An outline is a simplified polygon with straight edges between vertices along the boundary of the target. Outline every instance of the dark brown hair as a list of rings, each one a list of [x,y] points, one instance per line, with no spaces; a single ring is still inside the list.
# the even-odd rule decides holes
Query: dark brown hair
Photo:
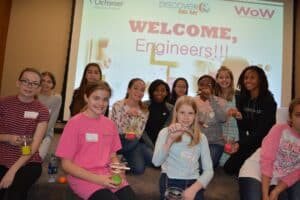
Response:
[[[108,83],[104,81],[98,80],[100,81],[98,81],[91,83],[87,84],[85,92],[85,94],[88,98],[94,91],[99,90],[104,90],[108,92],[109,92],[109,97],[111,97],[112,91],[112,90]]]
[[[35,73],[39,76],[40,80],[40,83],[42,78],[41,74],[37,69],[28,67],[28,68],[23,69],[20,74],[18,80],[21,80],[22,77],[25,72],[31,72]]]
[[[97,63],[88,63],[85,68],[84,71],[78,91],[80,97],[83,98],[84,94],[85,94],[85,90],[88,83],[87,78],[86,80],[86,75],[89,68],[93,66],[98,68],[97,69],[99,70],[100,76],[100,81],[102,78],[102,72],[99,64]]]
[[[56,80],[54,76],[51,72],[46,71],[46,72],[41,73],[42,78],[43,77],[46,76],[49,76],[51,80],[53,85],[51,89],[54,89],[56,85]]]
[[[290,103],[288,111],[289,113],[289,117],[291,120],[292,116],[292,115],[296,106],[299,105],[300,105],[300,98],[299,97],[294,99],[290,102]]]
[[[140,81],[144,83],[146,85],[144,81],[140,78],[134,78],[129,81],[126,94],[125,99],[127,99],[129,95],[128,94],[128,89],[130,89],[133,85],[135,82]],[[144,112],[148,111],[148,108],[146,104],[144,104],[141,100],[139,103],[140,109]]]

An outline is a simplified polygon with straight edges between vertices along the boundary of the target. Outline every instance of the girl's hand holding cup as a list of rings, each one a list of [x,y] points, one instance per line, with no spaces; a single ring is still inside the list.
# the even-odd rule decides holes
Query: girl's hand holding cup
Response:
[[[171,124],[168,128],[168,134],[169,132],[168,139],[170,139],[172,141],[174,141],[184,133],[187,129],[187,128],[183,126],[179,123],[173,123],[175,124]]]
[[[238,110],[237,108],[231,108],[227,111],[227,115],[230,117],[233,117],[237,119],[242,119],[242,115]]]

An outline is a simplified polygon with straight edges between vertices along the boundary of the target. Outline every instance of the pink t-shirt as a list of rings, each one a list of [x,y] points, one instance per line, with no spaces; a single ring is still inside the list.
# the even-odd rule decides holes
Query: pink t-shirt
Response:
[[[77,165],[93,173],[104,175],[110,174],[108,166],[110,162],[111,154],[116,152],[117,150],[121,149],[121,145],[117,129],[113,121],[103,116],[96,119],[90,118],[83,113],[79,113],[68,121],[65,127],[56,150],[56,156],[72,160]],[[103,188],[103,186],[80,179],[70,175],[68,175],[68,179],[70,186],[76,194],[77,193],[81,198],[87,199],[96,191]],[[121,187],[129,184],[124,180]],[[111,190],[114,192],[117,190]]]
[[[300,180],[300,134],[286,124],[278,124],[273,126],[269,133],[264,139],[262,144],[260,160],[261,166],[261,172],[265,175],[272,178],[272,184],[276,184],[280,180],[284,182],[289,186]]]

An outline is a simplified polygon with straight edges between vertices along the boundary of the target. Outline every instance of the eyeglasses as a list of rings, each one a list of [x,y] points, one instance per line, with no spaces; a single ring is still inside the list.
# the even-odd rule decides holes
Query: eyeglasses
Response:
[[[22,80],[19,80],[23,86],[29,86],[36,89],[37,88],[40,86],[40,83],[34,82],[29,82],[31,81],[24,79],[20,79]]]

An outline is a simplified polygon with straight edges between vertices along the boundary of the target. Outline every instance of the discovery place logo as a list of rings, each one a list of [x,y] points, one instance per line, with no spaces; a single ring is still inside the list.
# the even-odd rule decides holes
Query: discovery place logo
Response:
[[[123,5],[123,0],[89,0],[91,5],[97,8],[104,9],[120,9]]]
[[[159,3],[159,8],[164,8],[175,9],[177,10],[179,14],[185,14],[196,15],[202,13],[208,13],[210,9],[209,6],[209,4],[205,1],[194,3],[196,2],[177,0],[160,0]]]

